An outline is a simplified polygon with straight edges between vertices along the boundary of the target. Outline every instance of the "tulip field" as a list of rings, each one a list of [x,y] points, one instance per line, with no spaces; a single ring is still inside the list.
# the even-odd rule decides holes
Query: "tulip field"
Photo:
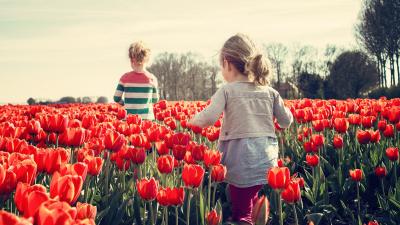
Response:
[[[0,106],[0,225],[26,225],[97,224],[101,225],[116,224],[203,225],[230,224],[230,207],[228,189],[224,180],[227,170],[220,162],[222,156],[217,144],[223,116],[212,126],[204,129],[187,124],[190,117],[207,106],[208,102],[173,102],[161,101],[154,105],[155,121],[142,120],[138,115],[127,115],[125,110],[117,104],[102,104],[8,105]],[[386,224],[393,225],[400,224],[400,182],[397,177],[399,173],[400,99],[382,99],[314,100],[306,99],[284,100],[294,117],[294,123],[287,129],[282,129],[275,123],[280,151],[277,166],[265,172],[268,183],[260,191],[258,201],[254,203],[253,218],[255,224],[344,224]]]

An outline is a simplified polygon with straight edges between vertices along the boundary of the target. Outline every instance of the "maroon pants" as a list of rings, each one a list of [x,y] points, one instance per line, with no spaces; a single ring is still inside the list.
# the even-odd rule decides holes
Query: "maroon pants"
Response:
[[[252,218],[252,212],[253,206],[256,202],[257,198],[257,195],[259,191],[262,187],[262,185],[258,185],[250,187],[244,188],[240,188],[233,185],[229,184],[229,190],[231,199],[232,207],[232,217],[233,221],[238,222],[245,222],[250,224],[253,225]]]

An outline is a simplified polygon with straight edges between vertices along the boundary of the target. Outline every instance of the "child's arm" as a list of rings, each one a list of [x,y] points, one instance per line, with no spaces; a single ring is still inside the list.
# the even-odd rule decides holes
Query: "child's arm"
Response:
[[[220,88],[211,98],[211,103],[205,109],[194,116],[189,122],[189,124],[190,124],[201,127],[205,127],[213,125],[220,117],[225,107],[226,101],[225,93],[223,88]]]
[[[114,101],[119,104],[124,105],[124,100],[123,102],[122,96],[124,92],[124,86],[122,81],[120,80],[117,86],[114,96]]]
[[[152,98],[152,103],[157,103],[159,101],[159,97],[158,84],[157,80],[155,80],[155,81],[152,93],[153,93]]]
[[[274,99],[273,112],[274,115],[277,119],[277,121],[281,128],[287,128],[293,121],[293,116],[290,110],[286,107],[285,108],[284,102],[278,92]]]

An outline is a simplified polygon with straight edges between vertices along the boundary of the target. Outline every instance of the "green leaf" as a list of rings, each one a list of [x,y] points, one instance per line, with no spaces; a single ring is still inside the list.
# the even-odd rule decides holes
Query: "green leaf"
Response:
[[[389,198],[389,201],[400,210],[400,201],[397,201],[397,200],[393,198]]]
[[[209,212],[209,210],[208,205],[204,206],[205,205],[204,202],[204,198],[202,193],[200,191],[199,193],[199,199],[200,215],[201,218],[200,219],[202,225],[206,224],[205,223],[205,211],[208,212]]]

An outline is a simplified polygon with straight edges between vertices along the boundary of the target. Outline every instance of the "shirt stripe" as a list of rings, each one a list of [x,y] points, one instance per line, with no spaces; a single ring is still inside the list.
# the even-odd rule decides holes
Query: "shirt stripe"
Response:
[[[152,103],[157,102],[159,98],[158,89],[158,85],[157,78],[153,75],[149,73],[138,73],[133,71],[123,75],[120,79],[119,83],[117,86],[114,97],[114,101],[122,103],[122,95],[124,99],[124,106],[128,114],[136,114],[140,115],[144,119],[153,120],[154,116],[152,107]]]

